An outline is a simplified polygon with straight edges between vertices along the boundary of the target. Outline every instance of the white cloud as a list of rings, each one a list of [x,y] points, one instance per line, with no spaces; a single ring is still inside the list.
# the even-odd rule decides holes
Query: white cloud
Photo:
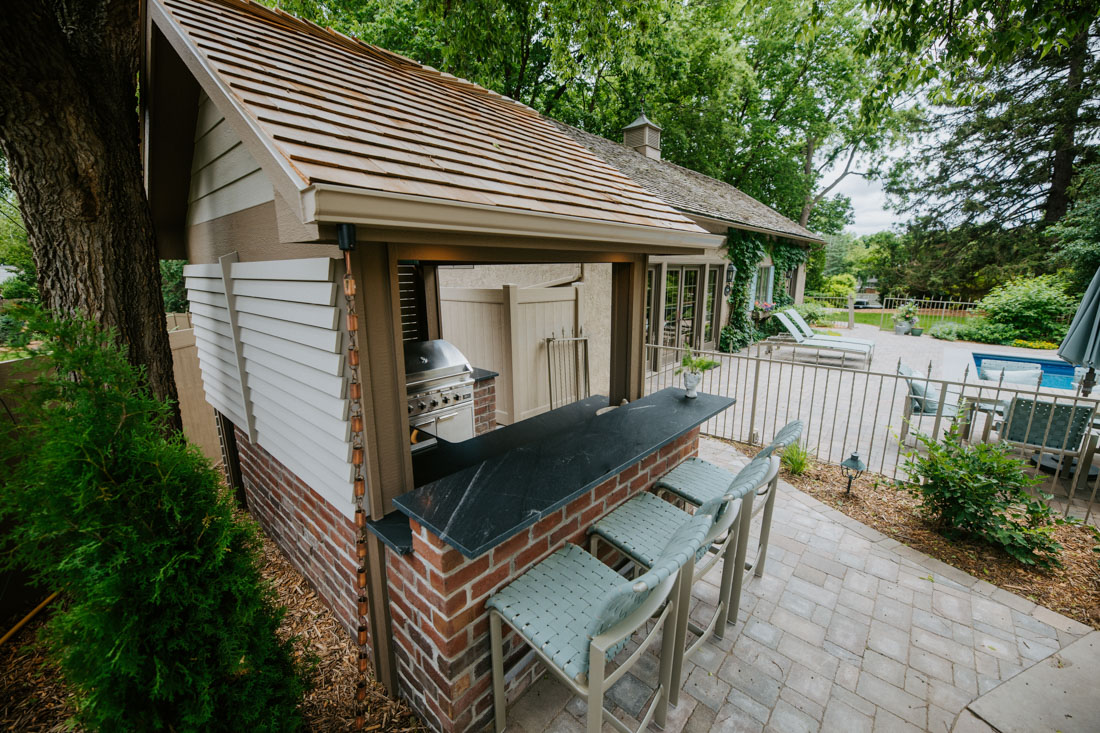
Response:
[[[885,196],[881,184],[876,181],[869,181],[860,176],[849,175],[832,191],[850,197],[854,212],[854,222],[845,229],[857,235],[866,235],[890,229],[896,224],[903,223],[897,214],[887,210]],[[826,174],[825,181],[830,178]]]

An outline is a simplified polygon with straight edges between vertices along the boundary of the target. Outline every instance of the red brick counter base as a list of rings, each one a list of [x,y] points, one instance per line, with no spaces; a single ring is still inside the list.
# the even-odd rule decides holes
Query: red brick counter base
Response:
[[[354,522],[344,516],[288,469],[260,446],[249,443],[247,436],[238,429],[236,435],[242,475],[249,511],[281,549],[294,567],[298,569],[354,639],[357,630],[356,601],[356,561],[355,546],[357,531]]]
[[[480,557],[469,561],[420,524],[412,522],[413,554],[403,555],[387,550],[387,574],[401,696],[436,730],[455,733],[481,729],[492,717],[489,627],[485,602],[489,596],[568,541],[586,546],[586,530],[621,502],[651,487],[661,475],[698,451],[699,430],[695,429],[595,488]],[[515,699],[542,671],[542,667],[513,633],[504,636],[505,664],[509,700]]]

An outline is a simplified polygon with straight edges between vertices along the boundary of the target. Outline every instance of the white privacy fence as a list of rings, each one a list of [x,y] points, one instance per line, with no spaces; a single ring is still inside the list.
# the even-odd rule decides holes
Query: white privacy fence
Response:
[[[890,330],[894,327],[893,317],[895,309],[912,301],[918,308],[919,325],[926,329],[943,322],[962,322],[967,318],[977,315],[978,303],[948,299],[895,297],[882,298],[883,309],[880,313],[879,326],[883,330]]]
[[[1097,484],[1087,482],[1087,471],[1076,472],[1077,458],[1090,467],[1097,442],[1099,400],[1068,391],[979,380],[967,373],[961,381],[915,377],[776,358],[756,347],[751,354],[700,353],[720,364],[704,374],[698,391],[736,398],[735,405],[702,425],[703,434],[753,445],[765,445],[782,426],[796,418],[805,422],[802,443],[821,461],[836,465],[857,451],[869,470],[891,478],[904,477],[904,455],[920,447],[912,432],[941,437],[953,420],[960,420],[963,437],[972,443],[1007,440],[1028,460],[1041,454],[1050,474],[1039,488],[1054,495],[1058,507],[1079,516],[1090,515]],[[648,345],[646,363],[668,365],[646,373],[645,393],[682,384],[674,372],[683,352],[673,348]]]

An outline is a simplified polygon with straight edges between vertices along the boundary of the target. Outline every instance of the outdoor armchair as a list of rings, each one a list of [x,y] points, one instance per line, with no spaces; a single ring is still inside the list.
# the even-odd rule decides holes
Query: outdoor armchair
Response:
[[[672,674],[669,690],[670,702],[677,703],[682,679],[683,661],[694,654],[709,637],[723,638],[735,576],[740,579],[752,514],[751,508],[757,490],[769,483],[780,467],[778,458],[756,464],[762,469],[739,474],[728,486],[724,494],[703,504],[699,511],[706,513],[713,511],[714,520],[697,555],[691,578],[681,585]],[[641,567],[650,568],[656,559],[656,549],[665,545],[670,537],[692,514],[647,491],[626,502],[590,528],[591,550],[594,555],[601,540],[607,543]],[[717,606],[708,623],[701,625],[689,622],[690,595],[693,583],[703,578],[717,565],[722,560],[722,575]],[[686,633],[689,628],[698,637],[685,650]]]
[[[958,418],[961,393],[956,389],[941,390],[940,385],[922,373],[899,361],[897,371],[907,384],[907,394],[903,404],[903,412],[900,436],[903,441],[908,434],[910,425],[914,419],[925,417],[937,417],[952,420]],[[934,430],[938,430],[938,423]]]
[[[662,638],[658,686],[637,730],[646,730],[651,720],[663,727],[667,714],[679,599],[678,584],[691,577],[694,560],[713,524],[716,505],[701,510],[674,532],[648,572],[633,580],[628,580],[576,545],[565,545],[488,599],[496,731],[502,733],[506,722],[502,623],[506,623],[529,645],[552,672],[577,694],[587,700],[587,733],[600,733],[604,720],[623,733],[633,733],[602,706],[605,694],[642,656],[661,631]],[[631,637],[655,616],[656,624],[613,672],[607,672],[607,663],[624,650]]]
[[[789,317],[799,331],[808,339],[817,339],[829,341],[834,341],[838,343],[847,343],[869,347],[873,356],[875,342],[871,340],[842,336],[836,336],[825,334],[821,334],[814,331],[797,310],[793,308],[789,308],[782,313]]]
[[[818,337],[808,338],[801,333],[784,313],[776,313],[772,316],[778,320],[795,342],[792,347],[796,353],[799,348],[805,348],[814,350],[819,361],[822,353],[840,356],[842,367],[848,357],[861,357],[869,367],[871,358],[872,348],[864,345],[826,340]]]
[[[1004,441],[1025,449],[1034,448],[1038,453],[1033,462],[1055,473],[1063,473],[1062,463],[1067,458],[1072,458],[1075,465],[1071,487],[1074,492],[1078,486],[1083,472],[1095,472],[1089,461],[1080,460],[1085,452],[1085,439],[1094,418],[1095,409],[1093,404],[1070,403],[1014,396],[1009,404],[1004,421],[999,428],[1000,438]]]

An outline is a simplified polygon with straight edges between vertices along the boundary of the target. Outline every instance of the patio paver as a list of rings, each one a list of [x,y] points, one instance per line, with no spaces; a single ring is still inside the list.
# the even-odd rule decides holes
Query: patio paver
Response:
[[[1089,633],[1091,628],[990,585],[890,539],[780,481],[765,577],[747,579],[739,623],[686,664],[680,704],[671,710],[665,731],[920,731],[951,732],[959,718],[959,730],[981,730],[982,721],[959,715],[976,698]],[[524,733],[581,729],[586,706],[546,675],[508,709],[509,732]],[[615,708],[616,715],[632,726],[639,696],[651,692],[656,682],[656,659],[640,667],[611,698],[631,709]],[[748,460],[729,445],[703,438],[700,456],[734,470]],[[705,581],[695,592],[696,604],[714,600],[718,589]],[[706,580],[716,585],[721,574],[714,570]]]

